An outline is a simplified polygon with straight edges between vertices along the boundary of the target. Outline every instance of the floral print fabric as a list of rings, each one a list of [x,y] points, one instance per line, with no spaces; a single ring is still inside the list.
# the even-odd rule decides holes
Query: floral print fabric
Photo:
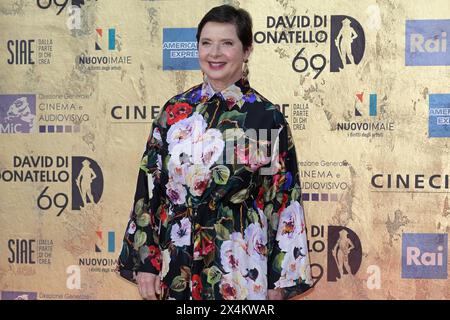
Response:
[[[204,82],[170,99],[164,106],[157,119],[153,122],[139,169],[135,197],[118,262],[118,273],[134,283],[137,272],[151,272],[161,277],[161,299],[267,299],[268,289],[284,288],[290,297],[303,292],[312,286],[304,213],[301,200],[300,183],[295,148],[290,129],[282,113],[270,102],[251,87],[246,79],[241,79],[220,92],[215,92],[206,77]]]

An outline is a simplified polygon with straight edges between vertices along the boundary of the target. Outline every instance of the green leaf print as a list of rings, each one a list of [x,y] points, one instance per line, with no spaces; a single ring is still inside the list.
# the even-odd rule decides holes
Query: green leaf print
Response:
[[[271,201],[275,198],[276,194],[276,187],[275,185],[271,185],[270,187],[264,195],[264,201],[267,202]]]
[[[237,204],[241,203],[246,200],[249,196],[249,189],[243,189],[233,195],[230,200],[231,203]]]
[[[207,282],[213,286],[218,282],[219,282],[222,276],[222,274],[220,270],[215,266],[210,267],[207,274]]]
[[[199,113],[200,114],[204,115],[204,114],[207,109],[207,105],[203,103],[201,103],[197,105],[195,111]]]
[[[223,165],[219,165],[211,169],[213,170],[212,171],[213,177],[215,183],[220,185],[224,185],[226,184],[228,180],[230,175],[230,171],[229,168]]]
[[[137,225],[141,227],[145,227],[149,225],[150,221],[150,215],[148,213],[144,213],[138,217],[137,220]]]
[[[252,223],[258,224],[259,222],[259,216],[257,212],[252,208],[249,208],[248,211],[247,215],[249,219],[251,222]]]
[[[228,129],[233,128],[242,128],[244,125],[245,120],[246,116],[247,113],[242,113],[236,110],[232,110],[224,113],[219,117],[217,128],[218,129],[222,132],[223,132]]]
[[[140,169],[147,173],[149,173],[149,169],[147,168],[148,158],[146,154],[141,160],[140,167]]]
[[[264,212],[265,216],[269,219],[271,219],[273,212],[273,204],[267,204],[264,208]]]
[[[278,214],[277,212],[273,212],[270,218],[270,222],[273,230],[277,230],[278,228],[279,219]]]
[[[284,252],[280,252],[275,258],[273,262],[273,266],[275,270],[276,271],[280,273],[281,273],[282,269],[282,264],[285,254]]]
[[[219,240],[225,241],[230,239],[230,234],[227,228],[221,224],[215,224],[214,227],[216,231],[216,235]]]
[[[187,283],[186,279],[182,276],[176,276],[173,280],[171,285],[170,287],[173,291],[177,292],[181,292],[185,290],[187,286]]]
[[[138,250],[144,243],[145,245],[146,239],[147,241],[147,236],[146,232],[139,230],[137,231],[136,232],[134,238],[134,246],[135,250]]]
[[[291,192],[291,199],[294,201],[298,201],[300,198],[300,194],[301,194],[299,185],[297,184],[295,184],[294,187]]]
[[[139,255],[142,263],[144,263],[144,261],[149,255],[149,250],[148,246],[141,246],[139,249]]]
[[[141,214],[142,216],[144,204],[144,198],[140,198],[142,199],[137,200],[135,204],[135,208],[134,210],[135,214],[139,217]]]

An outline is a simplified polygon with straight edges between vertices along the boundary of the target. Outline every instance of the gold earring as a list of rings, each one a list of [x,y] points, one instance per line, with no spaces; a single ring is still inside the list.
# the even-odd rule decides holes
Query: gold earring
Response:
[[[243,76],[243,78],[246,82],[248,79],[249,72],[248,65],[248,59],[247,59],[245,60],[244,61]]]

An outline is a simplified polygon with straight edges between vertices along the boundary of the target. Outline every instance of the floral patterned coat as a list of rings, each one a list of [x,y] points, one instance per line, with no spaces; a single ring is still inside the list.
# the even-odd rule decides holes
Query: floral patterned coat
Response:
[[[305,221],[301,198],[299,175],[295,149],[290,129],[282,113],[270,102],[250,86],[244,77],[220,92],[215,93],[206,76],[204,82],[170,99],[152,125],[139,170],[135,198],[126,230],[117,270],[122,277],[134,282],[137,272],[150,272],[161,276],[161,299],[267,299],[268,289],[284,288],[288,297],[304,292],[312,286]]]

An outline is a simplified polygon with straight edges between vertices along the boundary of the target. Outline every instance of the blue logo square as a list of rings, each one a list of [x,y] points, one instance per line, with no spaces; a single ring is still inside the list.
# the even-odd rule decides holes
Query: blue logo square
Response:
[[[450,52],[449,43],[447,38],[450,33],[450,20],[439,20],[407,20],[405,34],[406,38],[405,53],[405,64],[408,66],[443,66],[450,65]]]
[[[163,70],[200,70],[200,66],[198,60],[197,42],[196,37],[197,28],[163,28]]]
[[[32,94],[0,94],[0,133],[32,133],[36,127],[36,95]]]
[[[450,94],[429,94],[429,137],[450,137]]]
[[[404,233],[402,237],[402,278],[421,279],[448,279],[447,267],[448,245],[448,234],[425,234]]]

